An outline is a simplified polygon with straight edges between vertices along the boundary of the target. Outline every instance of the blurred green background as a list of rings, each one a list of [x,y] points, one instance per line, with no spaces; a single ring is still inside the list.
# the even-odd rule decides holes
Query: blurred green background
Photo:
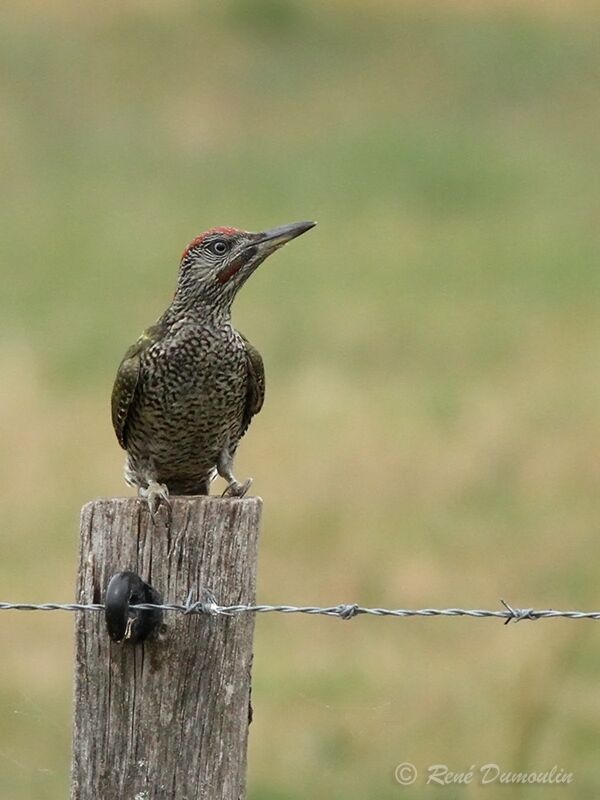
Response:
[[[235,304],[235,323],[264,353],[268,400],[239,451],[238,470],[265,500],[259,582],[261,602],[497,607],[501,596],[522,607],[600,607],[600,562],[596,561],[600,507],[599,140],[600,16],[597,5],[575,2],[431,2],[280,0],[45,2],[4,0],[0,14],[0,331],[0,600],[67,601],[73,597],[79,509],[91,497],[123,494],[122,460],[109,422],[109,394],[122,351],[163,311],[173,292],[179,254],[193,235],[216,223],[256,229],[309,217],[320,226],[258,270]],[[493,761],[507,770],[543,770],[555,764],[575,774],[575,784],[543,795],[589,798],[599,793],[600,630],[595,623],[556,621],[504,626],[492,620],[356,620],[263,616],[257,622],[249,775],[249,800],[493,797],[495,787],[398,787],[392,774],[398,762],[445,763],[454,771]],[[5,613],[0,616],[0,796],[9,800],[58,800],[68,793],[73,616]],[[502,787],[504,798],[530,797],[532,791]]]

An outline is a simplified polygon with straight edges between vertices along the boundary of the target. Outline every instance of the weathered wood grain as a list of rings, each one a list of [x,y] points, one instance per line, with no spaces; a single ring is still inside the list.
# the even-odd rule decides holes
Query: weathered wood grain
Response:
[[[111,642],[105,630],[103,613],[79,612],[76,627],[75,683],[72,782],[72,800],[237,800],[245,797],[246,756],[254,617],[249,614],[229,618],[165,613],[166,627],[159,637],[139,644]],[[220,604],[255,603],[257,544],[262,501],[258,498],[234,499],[191,497],[174,499],[171,525],[153,524],[143,503],[136,498],[102,499],[87,504],[82,510],[77,602],[102,602],[109,577],[122,570],[133,570],[160,592],[166,602],[184,602],[191,590],[197,600],[202,589],[211,589]]]

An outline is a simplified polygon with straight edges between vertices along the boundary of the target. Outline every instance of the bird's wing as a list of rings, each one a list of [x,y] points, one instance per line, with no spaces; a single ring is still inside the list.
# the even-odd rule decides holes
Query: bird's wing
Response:
[[[141,353],[159,339],[157,326],[153,326],[144,332],[134,344],[128,349],[123,358],[118,369],[113,388],[111,401],[112,411],[112,421],[114,429],[121,447],[125,449],[127,444],[127,422],[139,379],[141,367]]]
[[[257,349],[253,347],[247,339],[242,335],[246,351],[247,375],[247,391],[246,402],[242,424],[241,437],[245,433],[252,419],[261,409],[264,401],[265,391],[265,377],[263,360]]]

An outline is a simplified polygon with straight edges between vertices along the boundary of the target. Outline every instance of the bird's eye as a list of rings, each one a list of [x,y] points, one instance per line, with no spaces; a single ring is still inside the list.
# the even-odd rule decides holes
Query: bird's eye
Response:
[[[210,243],[209,248],[214,254],[218,255],[222,255],[226,253],[229,249],[229,245],[224,239],[218,239]]]

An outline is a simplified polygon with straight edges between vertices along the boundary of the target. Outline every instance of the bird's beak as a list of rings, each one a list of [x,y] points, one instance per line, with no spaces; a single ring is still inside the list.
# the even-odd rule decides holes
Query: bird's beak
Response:
[[[256,234],[252,244],[258,247],[259,252],[267,256],[291,240],[299,236],[314,227],[316,223],[312,221],[304,221],[281,226]]]
[[[249,239],[235,258],[223,269],[217,274],[217,279],[222,285],[237,275],[236,284],[238,288],[266,258],[286,243],[314,227],[317,223],[310,221],[284,225],[259,233],[250,234]]]

